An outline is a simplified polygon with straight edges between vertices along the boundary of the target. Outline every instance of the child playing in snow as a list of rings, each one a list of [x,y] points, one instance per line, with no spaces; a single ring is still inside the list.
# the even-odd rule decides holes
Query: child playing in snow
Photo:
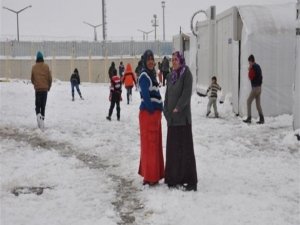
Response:
[[[211,106],[212,104],[214,109],[215,115],[216,119],[217,118],[219,117],[217,109],[217,91],[220,90],[221,90],[221,87],[218,85],[217,80],[217,79],[214,75],[212,78],[212,82],[208,89],[207,90],[207,94],[210,91],[209,101],[207,107],[207,112],[206,116],[208,117],[210,113]]]
[[[120,118],[120,101],[122,101],[121,93],[122,93],[121,79],[120,78],[117,74],[117,70],[115,68],[113,71],[113,75],[111,79],[111,82],[109,99],[111,103],[108,116],[106,118],[107,120],[111,120],[111,116],[116,103],[117,107],[116,108],[117,112],[117,119],[119,122]]]
[[[72,95],[72,101],[76,100],[75,99],[74,96],[74,87],[75,87],[81,99],[83,100],[83,98],[81,94],[80,87],[79,89],[80,82],[80,78],[79,73],[77,68],[76,67],[70,78],[71,85]]]

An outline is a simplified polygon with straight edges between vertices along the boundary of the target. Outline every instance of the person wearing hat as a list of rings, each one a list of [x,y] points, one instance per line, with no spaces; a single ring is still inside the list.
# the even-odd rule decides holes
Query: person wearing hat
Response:
[[[77,68],[76,67],[72,75],[71,76],[70,80],[71,84],[72,94],[72,101],[74,101],[75,100],[74,95],[74,87],[75,87],[81,99],[83,100],[83,98],[81,92],[79,88],[80,82],[80,78],[79,73]]]
[[[139,83],[141,99],[139,118],[140,131],[141,149],[139,170],[138,173],[144,178],[143,183],[145,185],[154,185],[158,183],[164,176],[164,164],[162,148],[162,134],[161,121],[163,106],[162,99],[159,90],[159,84],[156,78],[155,64],[153,52],[150,50],[146,50],[142,58],[143,66],[139,79]]]
[[[51,70],[50,72],[49,66],[45,63],[44,62],[43,54],[39,51],[38,50],[36,57],[36,64],[32,66],[31,77],[31,81],[34,86],[35,92],[35,107],[36,105],[35,111],[36,111],[38,127],[41,129],[44,129],[45,111],[46,104],[47,100],[47,94],[51,87],[52,81]]]

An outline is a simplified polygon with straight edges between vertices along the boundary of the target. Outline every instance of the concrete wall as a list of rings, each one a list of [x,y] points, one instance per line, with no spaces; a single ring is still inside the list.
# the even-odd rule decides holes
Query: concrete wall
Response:
[[[134,70],[138,63],[141,57],[128,57],[126,58],[117,58],[95,59],[91,58],[83,59],[63,59],[49,58],[45,59],[45,63],[49,65],[54,79],[58,79],[64,81],[69,81],[71,75],[74,70],[74,68],[78,68],[81,80],[84,82],[99,82],[101,83],[109,81],[108,76],[108,70],[110,66],[112,61],[114,61],[117,68],[121,60],[126,67],[127,62],[131,64],[133,69]],[[31,75],[31,69],[35,62],[35,58],[29,59],[16,59],[9,58],[5,59],[0,59],[0,78],[25,79],[30,79]],[[157,61],[162,59],[156,59]]]

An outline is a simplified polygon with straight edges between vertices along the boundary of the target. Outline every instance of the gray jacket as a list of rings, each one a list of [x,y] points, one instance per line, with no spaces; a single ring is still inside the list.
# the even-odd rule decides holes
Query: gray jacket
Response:
[[[167,78],[167,87],[165,95],[164,108],[164,115],[167,121],[168,126],[180,126],[184,125],[191,124],[191,104],[192,86],[193,80],[192,75],[188,67],[187,67],[182,77],[177,80],[175,84],[171,84],[171,72]],[[173,111],[176,107],[179,111],[177,113],[173,113]]]

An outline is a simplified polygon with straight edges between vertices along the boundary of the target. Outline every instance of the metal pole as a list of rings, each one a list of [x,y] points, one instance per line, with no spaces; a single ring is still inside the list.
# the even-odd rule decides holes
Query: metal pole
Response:
[[[94,41],[97,42],[97,35],[96,28],[100,26],[102,26],[102,24],[97,25],[93,25],[87,22],[84,21],[82,22],[94,28]]]
[[[16,14],[17,16],[17,40],[19,43],[19,16],[18,18],[19,13],[20,13],[28,8],[32,7],[32,5],[29,5],[25,7],[18,11],[13,10],[9,8],[3,6],[3,9],[6,9]]]
[[[158,26],[157,19],[157,15],[155,14],[153,15],[154,19],[153,21],[152,19],[152,23],[153,25],[152,26],[154,27],[155,35],[155,42],[156,40],[156,29]]]
[[[15,13],[17,14],[17,40],[19,43],[19,18],[18,20],[19,16],[18,18],[19,13]]]
[[[163,41],[165,41],[165,1],[160,2],[162,3],[163,13]]]
[[[103,41],[106,41],[106,11],[105,0],[102,0],[102,16],[103,32]]]

